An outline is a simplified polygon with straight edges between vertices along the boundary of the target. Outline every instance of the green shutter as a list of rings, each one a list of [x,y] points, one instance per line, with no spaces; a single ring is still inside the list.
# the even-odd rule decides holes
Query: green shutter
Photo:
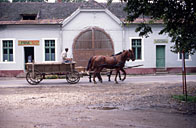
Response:
[[[45,40],[45,61],[55,61],[55,40]]]
[[[11,40],[4,40],[3,43],[3,61],[7,61],[5,60],[9,61],[13,61],[13,41]]]
[[[142,47],[141,44],[141,39],[132,39],[132,48],[134,52],[135,56],[135,59],[138,60],[142,59],[141,56],[142,53],[141,48]]]

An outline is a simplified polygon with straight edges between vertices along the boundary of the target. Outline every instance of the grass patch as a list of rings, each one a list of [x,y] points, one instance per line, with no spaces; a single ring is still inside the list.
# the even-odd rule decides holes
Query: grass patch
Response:
[[[184,95],[173,95],[172,98],[182,101],[186,101],[186,96]],[[196,96],[187,96],[187,101],[190,102],[196,103]]]
[[[56,75],[48,75],[44,78],[49,79],[57,79],[59,77]]]
[[[196,75],[196,73],[186,73],[186,75]],[[177,73],[177,75],[182,75],[182,73]]]
[[[45,79],[65,79],[66,78],[65,75],[49,75],[45,76]]]

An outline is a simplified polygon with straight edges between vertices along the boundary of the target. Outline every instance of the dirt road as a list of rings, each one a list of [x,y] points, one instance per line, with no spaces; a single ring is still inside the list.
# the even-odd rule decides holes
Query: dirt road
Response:
[[[170,96],[182,93],[181,83],[177,81],[171,81],[159,82],[155,81],[138,83],[140,82],[130,82],[126,81],[119,84],[115,84],[112,82],[106,82],[96,85],[82,82],[75,85],[62,84],[62,79],[53,83],[54,80],[49,80],[38,86],[18,86],[14,87],[8,86],[9,87],[3,86],[4,81],[0,82],[3,85],[0,88],[0,128],[133,128],[174,128],[196,128],[196,103],[191,103],[179,102]],[[196,81],[189,81],[188,84],[189,94],[196,95]],[[14,79],[10,82],[20,85],[24,84],[24,79],[18,80]]]

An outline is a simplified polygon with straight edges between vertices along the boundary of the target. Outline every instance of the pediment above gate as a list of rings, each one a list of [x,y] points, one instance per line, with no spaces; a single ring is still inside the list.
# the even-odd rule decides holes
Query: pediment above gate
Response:
[[[106,14],[114,21],[118,24],[121,25],[122,23],[122,21],[117,17],[109,10],[106,8],[79,8],[74,12],[70,15],[70,16],[63,20],[65,21],[62,22],[63,26],[62,24],[63,28],[65,26],[70,22],[82,12],[94,13],[98,12],[102,12]]]

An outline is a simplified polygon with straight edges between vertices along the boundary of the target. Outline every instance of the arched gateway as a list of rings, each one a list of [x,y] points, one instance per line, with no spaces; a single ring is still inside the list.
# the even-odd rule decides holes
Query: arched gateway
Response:
[[[77,66],[82,66],[86,67],[89,59],[91,56],[98,55],[111,55],[114,53],[114,49],[113,42],[110,36],[102,29],[95,27],[91,27],[93,28],[89,28],[81,32],[75,39],[73,45],[73,57],[76,62],[77,62]]]

